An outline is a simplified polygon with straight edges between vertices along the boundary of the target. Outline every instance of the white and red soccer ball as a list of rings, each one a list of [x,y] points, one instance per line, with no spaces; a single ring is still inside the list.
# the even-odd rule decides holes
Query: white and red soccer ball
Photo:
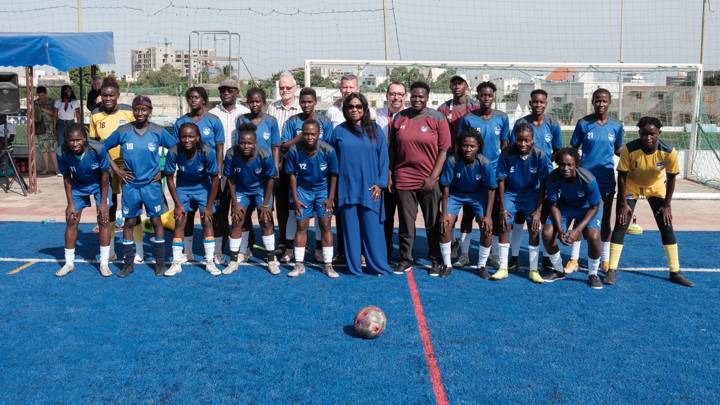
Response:
[[[384,332],[387,322],[384,312],[379,308],[375,306],[367,306],[360,309],[357,313],[355,317],[354,327],[358,335],[366,339],[373,339],[378,337]]]

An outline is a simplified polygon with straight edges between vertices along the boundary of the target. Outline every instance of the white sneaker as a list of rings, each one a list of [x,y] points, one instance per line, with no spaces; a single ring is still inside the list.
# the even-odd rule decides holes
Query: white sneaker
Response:
[[[170,277],[174,276],[182,271],[182,269],[181,262],[173,262],[169,268],[169,269],[164,272],[164,276],[169,277]]]
[[[99,267],[99,270],[100,274],[104,277],[108,277],[112,275],[112,273],[110,269],[109,270],[109,265],[106,263],[101,263]]]
[[[205,267],[205,270],[209,273],[214,276],[218,276],[222,274],[220,270],[216,267],[213,261],[208,261]]]
[[[226,263],[225,259],[225,255],[221,253],[214,255],[213,260],[216,265],[223,265]]]
[[[136,264],[140,264],[144,263],[144,257],[140,256],[136,253],[134,257],[134,263]]]
[[[221,273],[224,275],[229,275],[235,272],[238,268],[238,262],[234,261],[230,261],[227,267],[224,268]]]
[[[74,265],[72,264],[66,263],[62,268],[55,273],[56,277],[63,277],[75,270],[74,269]]]
[[[277,275],[280,274],[280,263],[276,260],[274,260],[267,263],[268,267],[268,271],[273,275]]]
[[[299,276],[305,273],[305,267],[303,263],[295,263],[293,270],[288,273],[288,277],[294,278]]]
[[[467,256],[462,255],[458,257],[456,261],[453,265],[455,267],[463,268],[468,266],[469,264],[470,266],[470,260],[468,256]]]
[[[324,271],[323,271],[326,276],[330,278],[338,278],[339,274],[335,271],[331,263],[326,263],[324,266]]]

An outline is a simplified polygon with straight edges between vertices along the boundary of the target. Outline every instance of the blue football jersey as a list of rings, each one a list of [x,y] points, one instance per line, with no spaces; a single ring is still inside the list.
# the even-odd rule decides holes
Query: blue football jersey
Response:
[[[279,176],[271,155],[264,149],[256,149],[256,155],[247,162],[242,156],[236,146],[227,151],[224,161],[223,168],[223,175],[234,180],[236,187],[236,191],[251,194],[257,193],[262,194],[269,179]]]
[[[478,109],[476,111],[469,113],[462,118],[458,126],[458,131],[455,137],[457,139],[465,128],[474,128],[478,130],[483,140],[483,149],[482,153],[490,162],[495,169],[501,150],[501,141],[509,141],[509,122],[507,114],[501,111],[493,110],[490,119],[484,119],[478,115]]]
[[[440,184],[444,186],[449,186],[449,190],[451,194],[475,194],[488,189],[495,189],[497,186],[495,167],[483,156],[478,154],[474,162],[467,166],[462,158],[451,154],[446,158],[440,178]]]
[[[82,155],[78,156],[61,146],[57,148],[57,159],[60,172],[64,176],[69,178],[73,188],[83,193],[92,194],[100,188],[102,172],[109,171],[109,163],[108,154],[104,152],[103,146],[100,142],[93,140],[89,140],[84,152]]]
[[[323,191],[327,190],[329,182],[328,175],[338,175],[339,168],[337,156],[334,149],[327,143],[320,141],[316,155],[311,157],[307,153],[299,144],[295,144],[289,151],[285,160],[284,171],[289,174],[294,174],[297,179],[297,184],[299,188],[308,191]]]
[[[195,121],[187,114],[177,119],[173,127],[174,133],[179,140],[180,136],[179,132],[182,125],[186,123],[193,123],[197,125],[199,129],[201,138],[204,144],[208,145],[215,149],[216,144],[225,144],[225,139],[224,130],[222,122],[219,118],[212,114],[206,113],[200,120]]]
[[[501,154],[498,162],[497,173],[498,180],[503,180],[505,184],[505,191],[513,193],[522,193],[535,192],[539,191],[541,182],[545,180],[547,176],[553,169],[552,163],[546,153],[535,145],[527,155],[523,156],[517,150],[514,144],[506,148]]]
[[[594,115],[588,115],[578,121],[574,131],[570,142],[573,147],[580,148],[582,152],[580,167],[587,169],[595,175],[599,181],[604,181],[607,176],[614,177],[614,155],[616,150],[620,149],[623,145],[623,134],[624,136],[623,124],[618,120],[610,119],[603,125],[598,124]]]
[[[289,118],[284,125],[281,137],[281,142],[287,142],[291,140],[296,136],[301,134],[304,121],[299,114],[297,114]],[[333,127],[332,122],[318,115],[315,119],[320,123],[320,140],[332,145],[332,137]]]
[[[260,147],[272,152],[272,147],[280,145],[280,134],[277,120],[271,116],[263,113],[261,120],[257,126],[256,135],[256,144]],[[247,113],[238,117],[236,128],[238,128],[244,124],[252,123],[251,114]],[[237,144],[239,139],[234,139],[232,144]]]
[[[546,194],[549,201],[556,204],[561,210],[565,208],[574,209],[586,209],[593,206],[597,206],[602,202],[598,184],[592,173],[585,169],[577,167],[577,178],[572,182],[566,181],[562,176],[559,168],[554,170],[549,175],[546,182]]]
[[[196,150],[195,154],[192,158],[188,158],[186,152],[178,144],[169,150],[166,159],[164,171],[167,174],[176,174],[176,183],[178,187],[190,187],[201,184],[210,184],[212,176],[218,175],[217,160],[215,150],[207,145],[203,145]]]
[[[510,137],[510,143],[512,144],[516,142],[516,130],[519,124],[523,122],[529,124],[533,129],[533,133],[534,145],[543,150],[548,157],[551,157],[554,149],[560,149],[562,146],[562,137],[561,126],[555,118],[547,115],[544,116],[543,125],[537,126],[533,125],[534,115],[528,115],[517,120],[514,125]]]
[[[110,135],[104,142],[104,149],[107,151],[116,146],[120,145],[125,169],[130,171],[134,177],[128,184],[139,186],[150,184],[160,170],[159,161],[159,147],[170,148],[178,143],[177,139],[161,126],[153,123],[149,124],[144,133],[136,129],[134,125],[130,123],[121,126]]]

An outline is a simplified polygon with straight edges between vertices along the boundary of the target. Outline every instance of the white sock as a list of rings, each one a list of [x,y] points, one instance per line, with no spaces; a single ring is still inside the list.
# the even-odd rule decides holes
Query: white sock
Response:
[[[109,253],[110,247],[109,245],[107,246],[100,246],[100,260],[101,264],[103,264],[107,265],[109,261]]]
[[[499,254],[499,237],[494,235],[492,236],[491,255],[496,258],[497,258]]]
[[[222,237],[216,237],[214,238],[215,246],[214,244],[215,248],[214,255],[218,255],[218,256],[222,255]]]
[[[500,243],[498,244],[499,250],[498,248],[499,260],[499,268],[506,269],[507,269],[508,265],[508,254],[510,247],[509,243]]]
[[[451,249],[452,242],[442,243],[442,241],[439,245],[443,263],[445,266],[450,267],[451,265],[451,253],[452,247]]]
[[[186,236],[183,241],[184,247],[184,251],[186,255],[192,255],[193,236]]]
[[[549,255],[550,260],[555,270],[555,271],[559,272],[564,273],[564,268],[562,263],[562,259],[559,251],[554,254]]]
[[[520,246],[522,238],[523,230],[523,224],[513,224],[511,232],[511,239],[510,243],[511,249],[511,254],[513,258],[519,256]]]
[[[65,255],[65,260],[66,264],[69,264],[74,266],[75,253],[75,249],[66,249],[68,248],[64,249]]]
[[[601,242],[601,256],[600,258],[601,262],[609,262],[610,250],[610,243],[609,241],[607,242]]]
[[[295,235],[297,231],[297,221],[294,210],[292,208],[289,212],[286,228],[286,232],[285,236],[287,240],[295,240]]]
[[[487,261],[490,254],[490,247],[485,247],[481,245],[479,246],[478,263],[478,268],[486,267]]]
[[[530,245],[528,246],[529,254],[529,267],[530,271],[537,271],[538,269],[539,253],[539,246],[534,246]]]
[[[461,256],[467,256],[469,255],[469,251],[471,240],[471,234],[469,233],[461,233],[460,240],[460,246]]]
[[[234,253],[239,252],[240,247],[241,243],[241,238],[234,238],[230,237],[229,240],[229,247],[230,251]]]
[[[572,245],[571,253],[570,258],[572,260],[579,260],[580,251],[581,245],[581,241],[574,241]]]
[[[294,247],[295,264],[296,263],[304,263],[305,249],[304,247]]]
[[[204,247],[205,254],[205,258],[208,263],[212,262],[215,252],[215,248],[216,244],[214,239],[205,239],[203,243]]]
[[[324,245],[322,248],[323,260],[325,264],[331,264],[334,254],[334,250],[333,246],[325,247]]]
[[[178,262],[182,259],[183,251],[183,244],[179,242],[173,242],[172,245],[173,262]]]
[[[264,234],[262,237],[263,243],[266,250],[266,251],[270,252],[274,252],[275,248],[275,238],[274,234],[273,234],[265,236]]]
[[[591,275],[597,275],[600,261],[600,258],[593,259],[588,257],[588,274]]]
[[[249,237],[250,231],[243,231],[241,235],[240,243],[239,248],[239,252],[243,254],[247,254],[248,252]]]

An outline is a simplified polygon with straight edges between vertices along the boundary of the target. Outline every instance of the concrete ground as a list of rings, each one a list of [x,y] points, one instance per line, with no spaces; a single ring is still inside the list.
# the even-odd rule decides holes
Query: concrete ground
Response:
[[[0,221],[33,221],[38,222],[44,219],[54,220],[58,222],[64,221],[64,213],[66,206],[66,200],[63,188],[62,178],[55,176],[39,176],[38,181],[38,193],[29,195],[25,197],[20,194],[18,184],[13,184],[11,190],[7,193],[0,191]],[[675,230],[696,230],[701,231],[720,230],[720,217],[714,214],[720,210],[720,190],[713,189],[693,182],[680,179],[676,188],[676,197],[673,202],[673,213]],[[647,230],[656,230],[654,220],[648,204],[642,201],[638,203],[637,214],[637,223]],[[86,222],[92,222],[96,221],[94,210],[86,210],[81,221]],[[422,217],[418,215],[417,225],[422,227]],[[172,206],[172,199],[168,196],[168,201]]]

